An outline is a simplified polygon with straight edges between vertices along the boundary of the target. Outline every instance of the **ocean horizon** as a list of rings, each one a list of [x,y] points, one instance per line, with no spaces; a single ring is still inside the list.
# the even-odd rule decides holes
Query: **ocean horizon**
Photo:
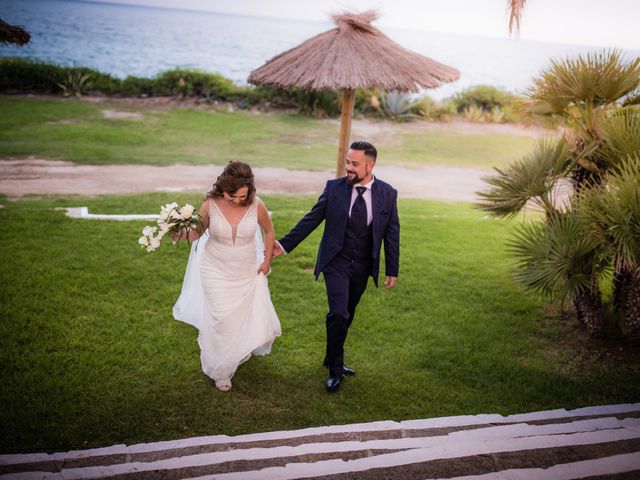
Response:
[[[30,44],[24,47],[8,46],[0,47],[0,56],[28,58],[68,66],[86,66],[120,78],[131,76],[152,77],[163,71],[177,67],[198,69],[223,75],[239,85],[245,85],[250,72],[274,56],[297,45],[311,37],[334,27],[330,20],[323,22],[231,14],[172,8],[140,6],[78,0],[0,0],[0,17],[9,23],[23,26],[33,35]],[[473,85],[488,84],[516,93],[522,92],[552,59],[558,59],[607,50],[607,47],[573,45],[384,27],[378,27],[390,38],[404,47],[459,69],[462,77],[457,81],[426,92],[435,99],[442,99]],[[620,50],[627,59],[640,55],[640,51]]]

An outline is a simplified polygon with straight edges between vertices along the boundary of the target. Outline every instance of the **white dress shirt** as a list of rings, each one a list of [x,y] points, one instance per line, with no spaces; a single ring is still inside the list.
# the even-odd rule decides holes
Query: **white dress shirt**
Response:
[[[367,184],[357,184],[353,185],[350,205],[349,212],[349,216],[351,216],[351,211],[356,199],[357,199],[358,193],[356,187],[365,187],[366,189],[363,194],[363,198],[365,202],[366,206],[367,214],[367,225],[371,225],[373,215],[372,212],[372,201],[371,188],[376,178],[372,178]]]

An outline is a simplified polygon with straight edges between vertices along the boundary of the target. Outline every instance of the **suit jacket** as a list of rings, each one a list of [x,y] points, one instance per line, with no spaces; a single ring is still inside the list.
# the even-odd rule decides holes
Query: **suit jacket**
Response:
[[[286,252],[290,252],[310,234],[324,219],[325,227],[319,249],[314,273],[316,278],[343,248],[349,215],[352,188],[347,181],[347,176],[329,181],[314,207],[298,223],[290,232],[279,241]],[[399,232],[400,228],[397,207],[397,191],[388,184],[376,178],[371,189],[373,246],[371,275],[376,285],[378,281],[381,246],[384,240],[386,276],[398,276],[399,260]]]

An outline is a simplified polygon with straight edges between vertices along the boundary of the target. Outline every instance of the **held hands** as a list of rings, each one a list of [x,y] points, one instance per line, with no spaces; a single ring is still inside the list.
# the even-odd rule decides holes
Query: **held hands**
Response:
[[[279,243],[278,242],[274,242],[274,244],[272,252],[272,259],[276,258],[284,253]]]
[[[394,287],[397,281],[397,277],[393,276],[386,276],[385,278],[384,285],[385,289],[390,289]]]

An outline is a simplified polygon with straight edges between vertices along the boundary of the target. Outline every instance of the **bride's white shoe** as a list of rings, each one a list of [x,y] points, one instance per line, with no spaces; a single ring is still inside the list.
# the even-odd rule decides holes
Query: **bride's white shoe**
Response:
[[[217,389],[224,392],[229,391],[232,387],[231,381],[229,380],[222,380],[220,381],[215,381],[215,385]]]

